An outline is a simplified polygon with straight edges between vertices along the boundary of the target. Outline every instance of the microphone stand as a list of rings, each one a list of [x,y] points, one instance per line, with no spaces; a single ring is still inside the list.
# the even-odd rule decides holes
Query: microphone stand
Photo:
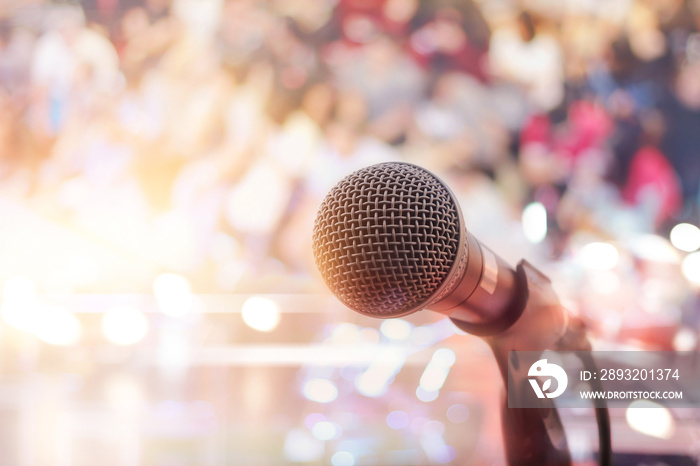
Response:
[[[510,388],[511,396],[522,397],[526,389],[530,397],[531,386],[526,382],[528,367],[517,366],[517,360],[513,360],[515,373],[509,373],[508,356],[510,351],[543,351],[547,350],[590,351],[591,346],[586,336],[583,323],[564,309],[554,291],[548,278],[523,259],[516,268],[517,293],[514,302],[510,304],[511,321],[516,320],[508,329],[502,331],[502,323],[496,323],[492,326],[476,325],[453,319],[455,325],[466,332],[483,337],[490,347],[497,361],[505,386]],[[507,460],[510,465],[557,466],[571,465],[571,458],[560,417],[552,400],[548,398],[540,399],[540,408],[509,408],[506,397],[502,407],[502,428]],[[610,436],[608,411],[605,407],[596,409],[599,432],[599,463],[606,466],[611,464]],[[588,357],[584,364],[591,365],[593,360]]]

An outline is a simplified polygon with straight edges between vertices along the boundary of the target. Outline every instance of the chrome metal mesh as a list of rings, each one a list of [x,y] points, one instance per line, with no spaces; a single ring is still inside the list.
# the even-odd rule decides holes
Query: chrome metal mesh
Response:
[[[331,190],[321,205],[314,224],[313,247],[316,264],[331,291],[347,306],[359,312],[379,317],[390,317],[403,314],[422,304],[434,294],[448,274],[457,256],[460,228],[458,211],[450,193],[436,177],[420,167],[403,163],[386,163],[368,167],[352,174],[341,181]]]

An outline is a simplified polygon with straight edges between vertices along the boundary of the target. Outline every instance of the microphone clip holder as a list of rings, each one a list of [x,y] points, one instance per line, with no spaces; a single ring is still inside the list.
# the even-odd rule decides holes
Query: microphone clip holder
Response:
[[[583,322],[563,308],[547,277],[523,259],[516,268],[516,282],[517,290],[506,314],[506,318],[492,324],[473,324],[452,318],[454,325],[466,332],[480,336],[489,344],[499,366],[504,385],[508,386],[509,381],[520,380],[522,387],[516,385],[508,388],[522,394],[521,389],[532,390],[529,385],[525,386],[527,368],[522,368],[526,374],[509,374],[508,355],[510,351],[543,351],[548,350],[591,351],[591,346],[587,338]],[[552,400],[548,398],[542,399],[540,408],[508,408],[505,396],[502,407],[502,428],[507,460],[510,465],[558,466],[571,464],[571,458],[560,417]]]

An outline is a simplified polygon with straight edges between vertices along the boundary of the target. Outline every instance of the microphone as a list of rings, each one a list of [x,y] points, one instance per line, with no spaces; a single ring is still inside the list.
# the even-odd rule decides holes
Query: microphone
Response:
[[[468,332],[479,335],[490,335],[505,330],[517,320],[526,300],[527,287],[508,264],[467,232],[462,213],[456,198],[444,182],[430,172],[414,164],[390,162],[364,168],[343,179],[329,193],[321,205],[314,225],[313,248],[316,264],[330,290],[348,307],[362,314],[378,318],[393,318],[407,315],[425,308],[446,314]]]
[[[322,202],[314,224],[313,249],[316,264],[330,290],[348,307],[364,315],[379,318],[401,317],[426,308],[448,315],[456,326],[469,333],[483,337],[493,352],[504,382],[518,394],[527,374],[527,368],[515,364],[512,373],[507,362],[511,351],[543,351],[547,349],[591,351],[583,322],[563,309],[549,279],[526,261],[520,261],[515,270],[468,232],[457,199],[444,182],[430,172],[413,164],[391,162],[371,166],[352,173],[337,184]],[[565,465],[571,462],[561,422],[551,399],[544,399],[539,409],[502,407],[502,425],[508,464]],[[609,417],[605,408],[596,408],[599,431],[601,465],[611,465]]]

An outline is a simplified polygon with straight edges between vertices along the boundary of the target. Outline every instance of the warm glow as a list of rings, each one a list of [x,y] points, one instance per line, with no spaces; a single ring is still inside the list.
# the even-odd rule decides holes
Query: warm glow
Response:
[[[251,297],[243,304],[242,311],[242,317],[245,323],[252,328],[259,331],[266,332],[271,331],[277,327],[280,321],[281,317],[279,309],[276,303],[269,298],[261,297]]]
[[[191,285],[188,279],[180,275],[169,273],[164,273],[155,278],[153,285],[153,290],[158,306],[163,313],[172,317],[180,317],[190,312],[192,308],[192,294]]]
[[[32,281],[25,277],[14,277],[7,281],[3,289],[3,300],[0,313],[7,324],[19,330],[31,331],[37,321],[41,306],[38,300],[35,286]]]
[[[619,253],[616,247],[610,243],[598,242],[593,242],[585,245],[580,251],[578,257],[582,265],[586,268],[596,270],[607,270],[612,269],[617,265],[619,258]]]
[[[60,307],[50,306],[42,308],[39,312],[33,330],[34,334],[40,339],[45,342],[53,345],[64,346],[72,345],[78,342],[82,334],[82,327],[80,322],[74,314]]]
[[[104,335],[111,342],[118,345],[132,345],[142,340],[147,335],[149,327],[148,321],[144,314],[137,310],[129,307],[116,307],[109,310],[103,315],[101,327]]]

